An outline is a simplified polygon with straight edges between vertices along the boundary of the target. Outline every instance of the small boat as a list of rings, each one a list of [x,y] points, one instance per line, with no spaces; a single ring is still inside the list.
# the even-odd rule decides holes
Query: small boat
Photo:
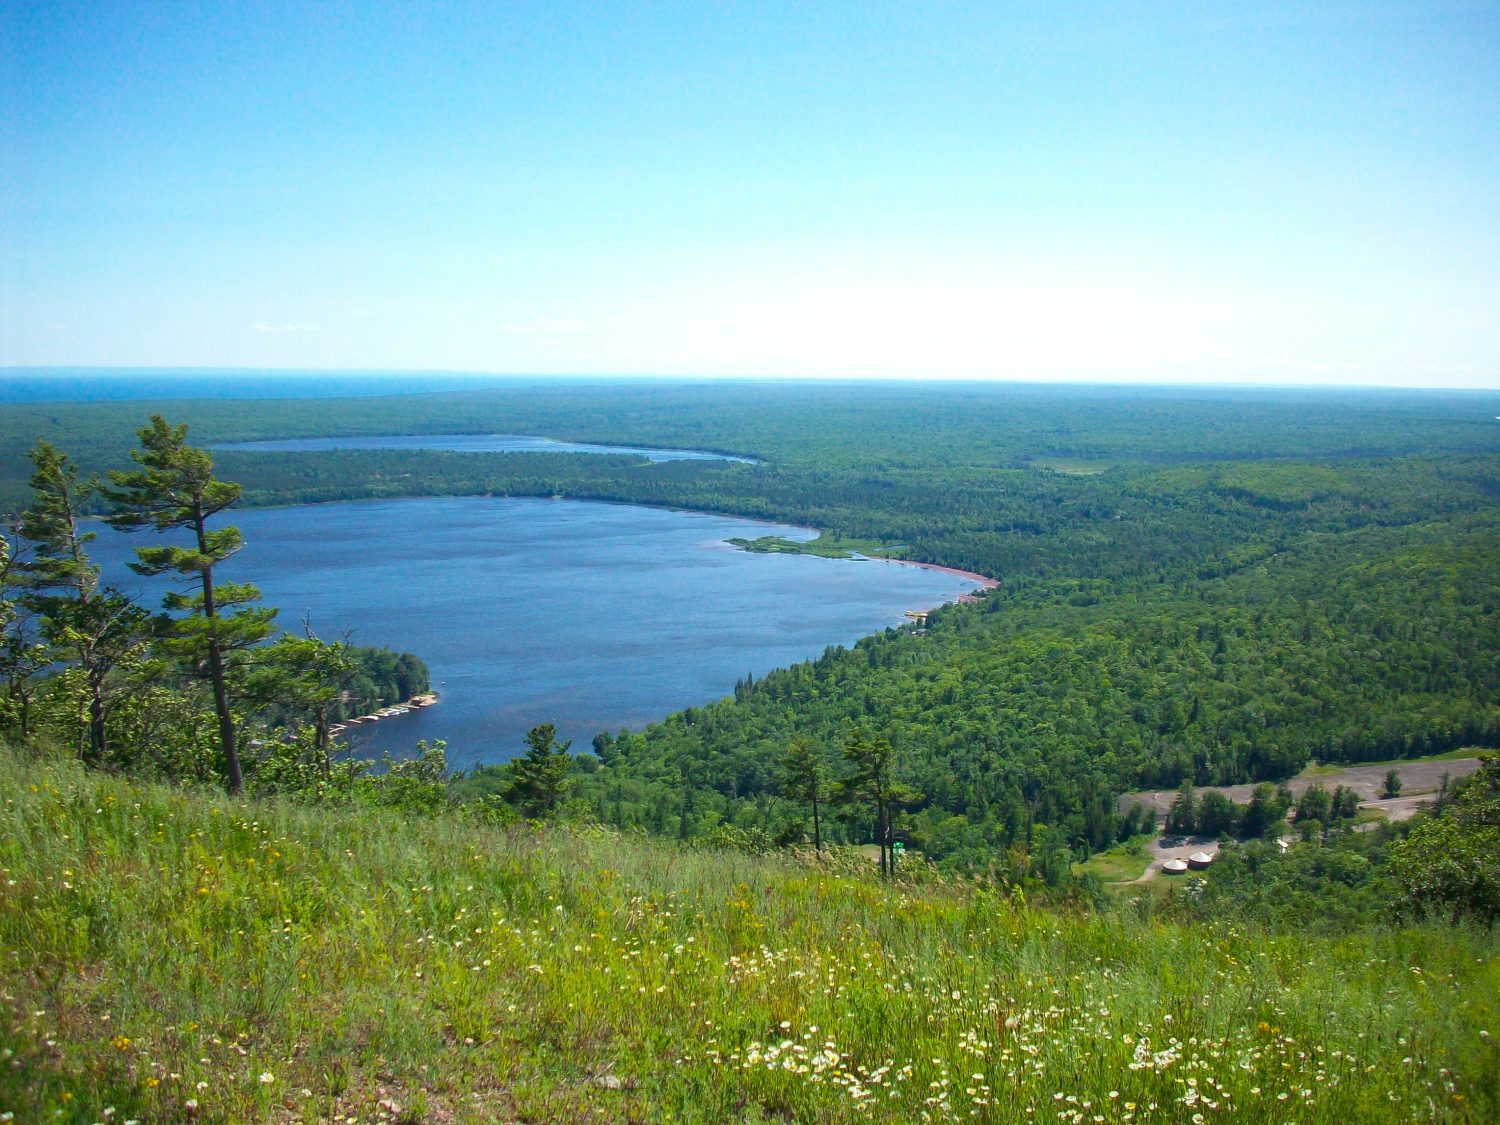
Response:
[[[1188,863],[1181,859],[1169,859],[1162,864],[1162,869],[1165,874],[1172,875],[1177,875],[1185,873],[1188,869]]]

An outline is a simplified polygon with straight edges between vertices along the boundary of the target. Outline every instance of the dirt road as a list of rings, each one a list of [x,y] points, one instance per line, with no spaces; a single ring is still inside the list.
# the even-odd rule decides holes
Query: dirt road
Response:
[[[1288,783],[1296,796],[1317,783],[1331,791],[1340,784],[1353,789],[1361,798],[1361,807],[1377,809],[1393,820],[1408,818],[1440,788],[1444,774],[1452,782],[1477,771],[1479,758],[1469,758],[1414,761],[1391,764],[1342,766],[1335,769],[1309,767]],[[1176,795],[1176,788],[1127,793],[1120,798],[1118,807],[1123,813],[1133,804],[1144,804],[1164,817]],[[1231,786],[1200,787],[1199,794],[1214,788],[1240,803],[1247,803],[1255,786],[1251,783]],[[1381,799],[1387,773],[1394,768],[1402,779],[1402,795],[1392,800]]]

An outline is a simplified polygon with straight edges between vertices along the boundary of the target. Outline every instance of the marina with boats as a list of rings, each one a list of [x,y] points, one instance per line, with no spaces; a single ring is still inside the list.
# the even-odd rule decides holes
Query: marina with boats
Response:
[[[409,700],[387,707],[379,709],[369,714],[348,719],[343,722],[330,726],[329,731],[330,736],[336,736],[351,728],[374,723],[384,719],[393,718],[435,705],[440,700],[437,692],[426,692],[414,696]]]

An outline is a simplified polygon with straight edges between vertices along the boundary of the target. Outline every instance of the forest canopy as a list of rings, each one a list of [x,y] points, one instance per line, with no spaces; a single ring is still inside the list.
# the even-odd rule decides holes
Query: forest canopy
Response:
[[[606,822],[690,838],[732,829],[787,842],[812,836],[811,811],[784,777],[784,751],[794,739],[810,740],[834,775],[856,730],[890,740],[896,781],[912,796],[889,811],[889,824],[930,856],[970,868],[1033,859],[1049,870],[1130,830],[1115,806],[1119,792],[1137,787],[1281,780],[1311,761],[1370,761],[1500,743],[1500,428],[1492,395],[1457,393],[935,386],[564,384],[457,393],[329,400],[170,403],[250,505],[431,494],[553,495],[700,509],[809,525],[908,558],[984,573],[1001,583],[979,602],[934,613],[924,631],[894,630],[734,688],[733,693],[634,732],[602,732],[591,754],[576,755],[568,804]],[[281,453],[214,448],[219,443],[262,438],[389,433],[514,433],[604,443],[710,449],[755,457],[757,463],[560,454],[375,450]],[[0,408],[0,500],[17,511],[29,500],[13,437],[40,433],[75,456],[84,473],[124,462],[142,405],[43,403]],[[820,824],[829,839],[868,840],[878,816],[853,805]],[[466,778],[457,789],[471,798],[506,790],[510,772],[499,768]]]

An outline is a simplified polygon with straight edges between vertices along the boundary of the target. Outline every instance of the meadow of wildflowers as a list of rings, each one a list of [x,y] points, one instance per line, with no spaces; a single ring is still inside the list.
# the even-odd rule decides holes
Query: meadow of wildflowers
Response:
[[[589,829],[495,828],[444,817],[404,820],[389,812],[312,810],[141,785],[0,750],[0,1122],[886,1121],[1211,1122],[1494,1121],[1500,1112],[1500,946],[1493,932],[1436,925],[1370,928],[1333,938],[1214,921],[1193,927],[1129,907],[1084,914],[1033,908],[1016,895],[963,883],[880,884],[873,876],[800,861],[704,851]]]

